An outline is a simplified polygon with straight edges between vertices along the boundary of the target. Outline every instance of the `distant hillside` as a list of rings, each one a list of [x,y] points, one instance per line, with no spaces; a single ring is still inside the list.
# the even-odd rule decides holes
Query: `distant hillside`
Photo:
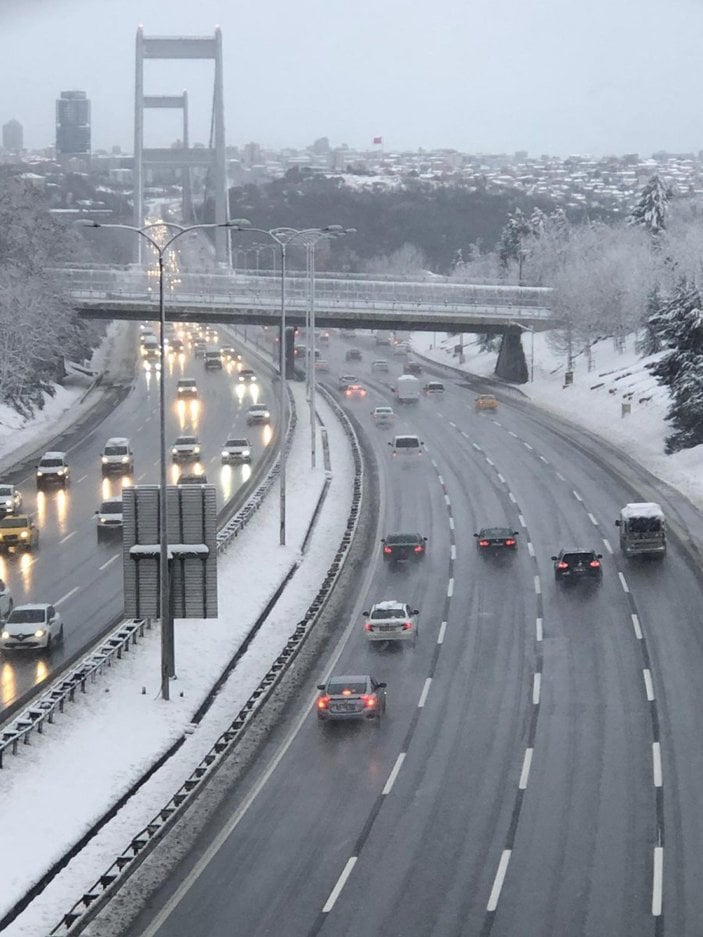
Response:
[[[449,273],[459,250],[466,253],[472,243],[487,251],[494,247],[510,211],[519,206],[528,216],[536,205],[546,212],[554,210],[554,203],[545,198],[532,199],[521,193],[491,194],[473,184],[440,185],[407,176],[398,186],[391,188],[372,179],[365,185],[348,185],[340,178],[305,174],[293,169],[284,178],[260,187],[252,185],[230,189],[230,218],[246,218],[256,227],[292,226],[299,229],[334,224],[356,228],[359,233],[352,239],[340,239],[332,244],[332,256],[327,266],[352,272],[362,270],[366,261],[391,254],[406,244],[412,244],[424,253],[429,269],[440,274]]]

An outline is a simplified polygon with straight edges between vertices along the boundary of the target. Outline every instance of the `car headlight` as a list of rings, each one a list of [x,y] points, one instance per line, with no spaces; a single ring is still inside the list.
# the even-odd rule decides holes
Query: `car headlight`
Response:
[[[102,455],[102,462],[103,464],[107,464],[108,460],[107,456]]]
[[[127,464],[129,461],[129,457],[127,456],[123,456],[121,460],[123,464]]]
[[[200,452],[200,447],[198,446],[194,446],[193,451],[195,454],[199,454]]]
[[[249,456],[250,454],[250,450],[248,449],[244,449],[241,453],[242,456]]]
[[[63,475],[66,473],[66,469],[64,468],[59,468],[57,474],[59,475]]]
[[[5,502],[5,507],[12,507],[13,505],[13,501],[10,499]]]
[[[99,517],[99,523],[101,524],[105,524],[106,522],[106,518],[102,517]]]
[[[34,633],[34,637],[39,638],[44,637],[46,633],[45,629],[39,628],[41,629],[37,629]]]
[[[222,454],[222,457],[226,457],[230,454],[229,453],[227,450],[223,450],[221,454]]]
[[[1,635],[2,639],[6,640],[10,638],[10,633],[7,631],[2,631]]]
[[[37,477],[39,477],[43,476],[44,473],[42,471],[38,470],[37,471]]]
[[[23,539],[25,539],[29,536],[29,532],[26,530],[22,530],[20,533],[20,537]]]
[[[178,454],[178,449],[175,447],[173,447],[172,452],[173,456],[174,455]]]

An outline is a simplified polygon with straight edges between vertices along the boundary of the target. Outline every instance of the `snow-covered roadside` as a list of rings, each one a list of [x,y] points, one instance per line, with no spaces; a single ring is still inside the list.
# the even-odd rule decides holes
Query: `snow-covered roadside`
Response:
[[[91,385],[87,380],[63,385],[54,385],[55,396],[46,395],[43,409],[37,410],[32,418],[27,419],[5,404],[0,404],[0,473],[7,471],[35,451],[50,444],[52,440],[69,428],[95,407],[112,382],[120,381],[126,383],[132,380],[134,373],[134,327],[132,323],[112,321],[108,326],[103,340],[94,351],[89,364],[90,369],[103,373],[103,382]]]
[[[11,760],[0,775],[0,827],[13,859],[4,876],[0,913],[18,900],[40,871],[50,866],[168,746],[190,728],[190,718],[296,558],[326,476],[318,455],[318,468],[310,470],[309,425],[303,387],[292,386],[300,419],[288,463],[288,547],[278,546],[278,498],[272,496],[219,562],[220,619],[213,621],[178,621],[176,641],[178,679],[173,683],[173,698],[169,704],[158,700],[160,642],[156,630],[147,637],[143,647],[114,670],[107,685],[93,687],[72,712],[58,719],[32,752]],[[323,400],[317,405],[327,428],[332,462],[332,481],[310,545],[293,579],[202,722],[168,763],[140,791],[84,851],[4,933],[13,936],[46,933],[124,847],[132,833],[143,827],[186,778],[258,684],[317,592],[344,531],[351,502],[353,465],[347,437]],[[51,779],[52,797],[45,797],[47,778]],[[31,802],[31,812],[21,807]]]
[[[564,378],[565,366],[564,355],[556,353],[549,345],[549,333],[535,333],[534,338],[534,380],[518,386],[516,391],[533,401],[539,406],[591,431],[627,453],[656,476],[681,492],[697,507],[703,509],[703,445],[668,456],[664,454],[664,440],[670,431],[664,418],[670,402],[667,390],[656,383],[646,365],[653,358],[640,358],[636,352],[634,336],[628,335],[623,352],[619,352],[610,340],[603,340],[593,345],[590,369],[585,355],[580,355],[574,360],[573,383],[565,387]],[[464,364],[452,352],[458,338],[443,333],[417,332],[412,335],[412,346],[424,356],[475,375],[493,378],[497,354],[480,352],[474,343],[464,346]],[[529,371],[532,363],[532,336],[524,332],[522,339]],[[623,404],[630,406],[630,412],[623,415]]]

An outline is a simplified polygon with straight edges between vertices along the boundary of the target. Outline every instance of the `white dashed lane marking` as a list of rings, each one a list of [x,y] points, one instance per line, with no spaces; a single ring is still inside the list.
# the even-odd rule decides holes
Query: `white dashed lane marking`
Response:
[[[60,605],[80,590],[78,587],[75,587],[72,589],[53,604],[57,607]]]
[[[439,631],[437,641],[438,644],[443,644],[445,634],[447,626],[447,621],[442,621]]]
[[[614,551],[611,545],[607,539],[603,537],[603,542],[605,547],[608,552],[612,555]]]
[[[497,476],[499,480],[502,484],[505,484],[505,479],[503,475],[499,472],[498,471]]]
[[[391,790],[401,768],[406,756],[406,752],[401,752],[398,756],[381,794],[387,795]]]
[[[539,616],[536,620],[536,638],[537,642],[541,642],[543,639],[543,619]]]
[[[531,541],[527,541],[527,546],[528,552],[531,557],[535,557],[535,552],[534,547]]]
[[[115,554],[108,560],[100,566],[98,567],[100,571],[104,571],[107,567],[117,560],[122,554]]]
[[[661,916],[662,910],[663,878],[663,847],[655,847],[653,861],[653,876],[652,899],[652,915],[656,917]]]
[[[511,855],[511,849],[505,849],[501,856],[487,906],[487,911],[492,912],[496,910],[498,902],[506,874]]]
[[[631,614],[632,622],[635,634],[638,640],[642,640],[643,636],[640,625],[638,615],[636,614]]]
[[[535,592],[537,595],[541,594],[541,585],[540,578],[538,575],[534,576],[534,588]]]
[[[532,701],[534,705],[538,705],[540,701],[541,683],[541,673],[535,673],[533,676],[533,692]]]
[[[513,493],[511,492],[509,492],[509,498],[511,501],[511,502],[515,504],[516,503],[516,499]]]
[[[592,513],[589,512],[588,515],[587,515],[594,526],[598,526],[598,522],[597,520]]]
[[[518,514],[520,523],[523,528],[526,528],[527,526],[524,516],[522,514]]]
[[[643,675],[647,700],[651,702],[655,699],[652,677],[651,672],[647,667],[643,671]]]
[[[580,502],[584,501],[583,500],[579,493],[575,490],[572,490],[572,493],[576,499]]]
[[[332,909],[347,880],[353,869],[357,861],[358,856],[351,856],[347,863],[322,910],[323,913],[329,913]]]
[[[74,530],[74,531],[70,532],[59,541],[60,545],[65,543],[73,537],[78,532]]]
[[[533,447],[528,443],[527,442],[523,442],[524,447],[530,451],[533,451]]]
[[[514,438],[516,439],[518,438],[518,434],[513,431],[509,431],[509,435]]]
[[[455,544],[451,544],[450,549],[450,558],[453,560],[457,559],[456,558],[456,546]]]
[[[493,467],[494,466],[494,462],[489,458],[491,457],[486,456],[486,463]]]
[[[453,517],[450,516],[449,519],[449,526],[451,530],[454,530],[455,529],[455,525]]]
[[[432,681],[432,677],[428,677],[425,681],[421,695],[418,704],[418,708],[423,708],[425,704],[429,691],[430,686]]]
[[[533,748],[527,748],[525,752],[521,774],[519,782],[519,789],[524,790],[527,786],[533,753]]]
[[[453,594],[454,584],[454,579],[453,577],[449,579],[447,590],[447,598],[451,598]]]
[[[661,751],[659,742],[653,742],[652,747],[653,779],[654,786],[660,788],[663,783],[662,772]]]
[[[618,572],[618,577],[621,583],[624,592],[627,593],[630,591],[626,580],[622,572]]]

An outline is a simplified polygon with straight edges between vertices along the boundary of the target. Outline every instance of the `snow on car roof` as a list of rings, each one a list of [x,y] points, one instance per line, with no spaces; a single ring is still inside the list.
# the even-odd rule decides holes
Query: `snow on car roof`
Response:
[[[626,518],[637,517],[664,517],[664,513],[660,505],[654,502],[640,502],[638,503],[630,503],[624,506],[621,511],[621,515]]]

